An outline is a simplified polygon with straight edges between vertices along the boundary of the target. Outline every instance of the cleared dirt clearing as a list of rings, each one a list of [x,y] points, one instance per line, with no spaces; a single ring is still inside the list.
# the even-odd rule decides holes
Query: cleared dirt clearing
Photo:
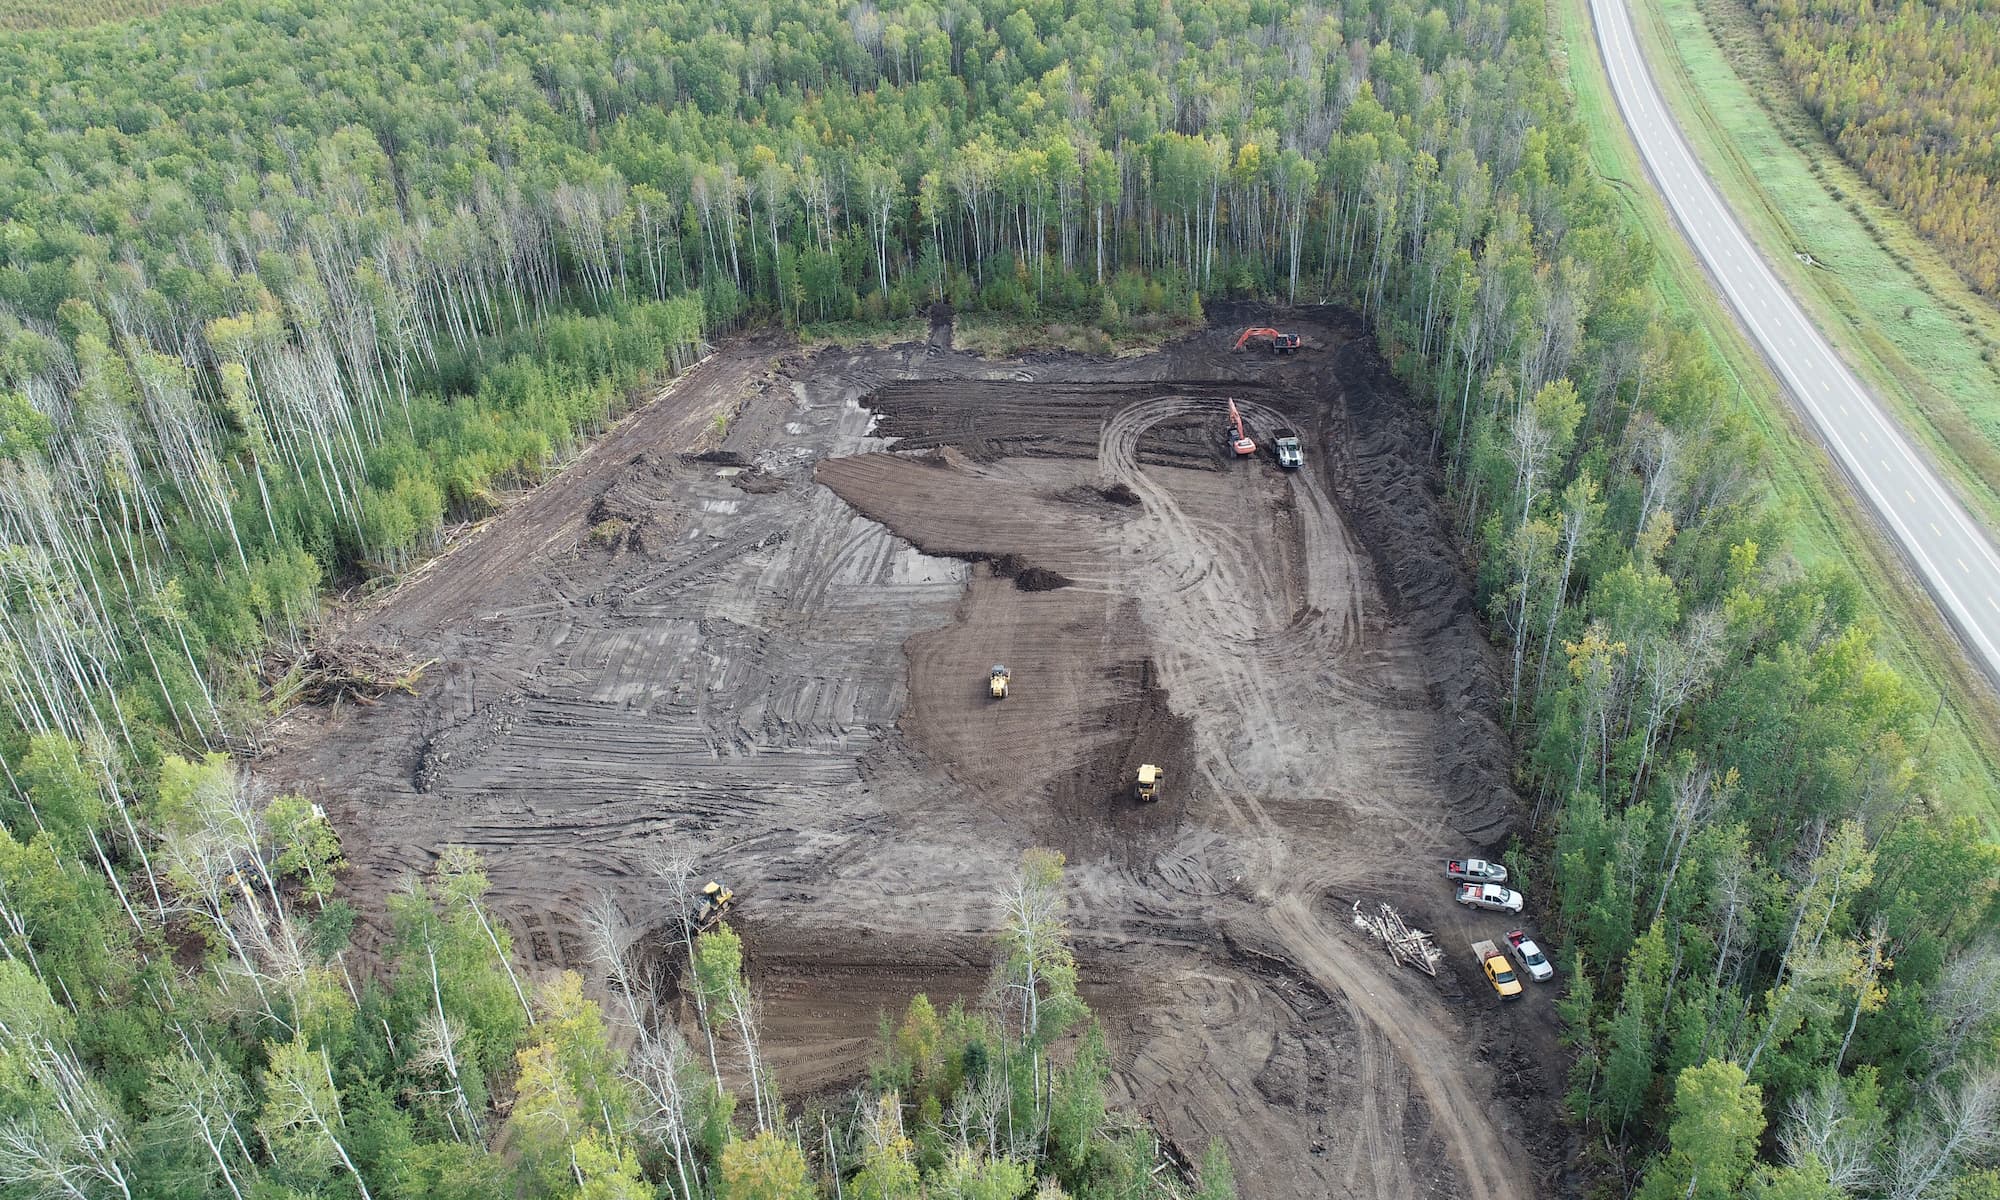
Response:
[[[1527,1197],[1553,1188],[1522,1165],[1563,1160],[1550,1100],[1559,1081],[1548,991],[1504,1011],[1485,993],[1462,946],[1505,923],[1456,910],[1437,867],[1446,854],[1499,849],[1516,808],[1494,712],[1497,674],[1423,465],[1429,435],[1344,315],[1314,311],[1295,321],[1309,348],[1295,357],[1229,353],[1235,322],[1137,360],[990,362],[950,352],[947,329],[919,347],[799,356],[762,343],[725,349],[570,470],[386,602],[355,617],[353,633],[439,659],[419,697],[294,718],[265,773],[324,796],[346,834],[354,887],[370,903],[450,841],[476,845],[489,859],[495,905],[539,965],[586,968],[575,917],[602,890],[640,927],[663,923],[672,905],[644,876],[661,845],[689,846],[745,895],[740,917],[774,1062],[792,1095],[843,1085],[861,1073],[877,1013],[924,989],[941,1001],[983,989],[997,896],[1024,847],[1049,844],[1070,856],[1073,924],[1091,1003],[1105,1022],[1122,1099],[1194,1157],[1212,1135],[1229,1144],[1246,1196]],[[1355,898],[1391,899],[1451,956],[1438,982],[1399,969],[1347,922]],[[1234,396],[1261,443],[1282,425],[1304,435],[1304,470],[1222,455],[1221,397]],[[1140,761],[1167,767],[1165,798],[1142,806],[1130,794]],[[984,676],[999,661],[1014,672],[1009,698],[989,699]]]

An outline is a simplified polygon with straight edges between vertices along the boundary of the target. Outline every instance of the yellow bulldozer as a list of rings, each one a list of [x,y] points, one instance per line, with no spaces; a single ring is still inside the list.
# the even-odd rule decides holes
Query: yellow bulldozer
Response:
[[[1143,802],[1158,800],[1160,789],[1164,781],[1165,771],[1155,764],[1143,764],[1137,770],[1136,799]]]
[[[996,664],[991,668],[989,676],[989,688],[990,696],[994,699],[1005,699],[1008,693],[1011,677],[1011,673],[1005,665]]]
[[[716,881],[709,881],[695,898],[691,919],[692,933],[696,935],[708,932],[720,925],[732,906],[735,897],[732,889]]]

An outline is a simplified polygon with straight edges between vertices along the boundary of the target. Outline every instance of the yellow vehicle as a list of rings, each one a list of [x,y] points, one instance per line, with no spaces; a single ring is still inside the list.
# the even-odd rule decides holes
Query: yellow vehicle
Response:
[[[1480,959],[1483,970],[1491,986],[1502,999],[1519,999],[1523,993],[1523,985],[1513,971],[1511,963],[1491,940],[1483,940],[1472,944],[1472,952]]]
[[[1164,769],[1152,764],[1145,764],[1138,768],[1137,775],[1136,798],[1141,801],[1153,801],[1158,799],[1159,789],[1164,780]]]
[[[733,890],[716,881],[709,881],[696,898],[691,921],[694,935],[708,932],[720,924],[733,904],[734,896]]]
[[[995,699],[1005,699],[1008,693],[1011,676],[1009,669],[1005,665],[996,664],[991,669],[989,676],[989,684],[990,696]]]

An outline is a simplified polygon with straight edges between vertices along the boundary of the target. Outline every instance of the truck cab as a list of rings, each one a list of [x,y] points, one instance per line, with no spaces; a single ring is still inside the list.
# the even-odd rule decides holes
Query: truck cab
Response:
[[[1554,975],[1553,967],[1537,943],[1521,929],[1509,931],[1505,936],[1515,958],[1529,978],[1537,982],[1544,982],[1552,979]]]
[[[1295,432],[1290,430],[1281,430],[1274,440],[1274,448],[1278,464],[1282,469],[1291,470],[1298,469],[1303,463],[1302,442]]]
[[[1505,883],[1508,877],[1508,872],[1504,865],[1474,858],[1448,860],[1445,867],[1447,878],[1462,882]]]
[[[1519,999],[1525,990],[1507,958],[1491,940],[1483,940],[1472,945],[1472,950],[1481,963],[1482,969],[1490,985],[1502,999]]]
[[[1457,903],[1483,909],[1518,914],[1523,911],[1524,901],[1520,893],[1501,885],[1466,882],[1459,885],[1456,895]]]

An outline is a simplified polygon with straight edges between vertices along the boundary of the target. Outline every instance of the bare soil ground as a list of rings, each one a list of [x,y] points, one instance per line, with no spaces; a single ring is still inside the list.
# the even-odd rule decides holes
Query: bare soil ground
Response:
[[[984,989],[998,897],[1025,847],[1049,844],[1069,856],[1074,931],[1091,1001],[1116,1055],[1117,1097],[1192,1156],[1214,1135],[1228,1143],[1247,1197],[1524,1197],[1552,1193],[1568,1149],[1554,1116],[1560,1069],[1550,989],[1503,1010],[1480,980],[1466,945],[1521,922],[1457,910],[1440,870],[1445,855],[1500,848],[1517,808],[1496,713],[1499,679],[1425,462],[1430,433],[1350,317],[1326,309],[1287,314],[1308,348],[1288,359],[1228,350],[1238,324],[1271,319],[1248,309],[1148,357],[1111,362],[1056,355],[992,362],[952,352],[947,324],[920,346],[804,355],[755,339],[720,350],[556,479],[349,624],[348,634],[438,660],[416,697],[292,716],[260,771],[323,798],[343,832],[364,912],[451,841],[478,847],[490,863],[493,904],[537,966],[589,968],[577,915],[602,891],[639,927],[664,923],[673,907],[643,869],[662,845],[689,845],[745,896],[739,912],[773,1063],[793,1096],[844,1086],[862,1074],[877,1016],[922,989],[941,1002]],[[1449,954],[1438,981],[1399,969],[1348,920],[1359,900],[1390,899]],[[1224,458],[1222,397],[1233,395],[1259,438],[1285,425],[1305,436],[1305,470]],[[1139,762],[1167,768],[1164,799],[1142,806],[1129,793]],[[1012,695],[989,700],[984,676],[996,661],[1012,668]]]

